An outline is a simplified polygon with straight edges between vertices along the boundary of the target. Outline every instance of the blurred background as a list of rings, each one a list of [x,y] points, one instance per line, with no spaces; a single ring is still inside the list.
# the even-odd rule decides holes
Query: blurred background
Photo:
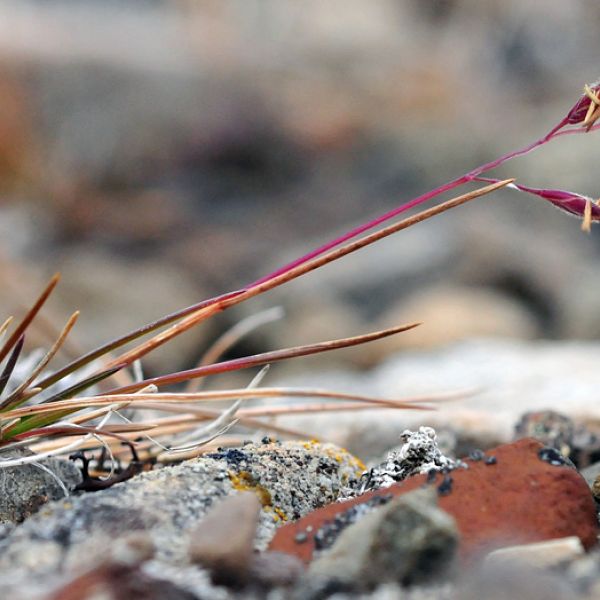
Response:
[[[600,4],[593,0],[548,3],[541,0],[302,0],[2,0],[0,6],[0,309],[7,316],[32,300],[44,282],[56,270],[64,276],[47,315],[59,323],[77,307],[84,312],[74,332],[74,343],[84,350],[171,311],[240,286],[342,232],[507,151],[538,138],[560,120],[598,73]],[[600,334],[600,237],[580,232],[579,223],[535,199],[504,190],[416,227],[226,314],[147,360],[150,373],[191,365],[214,336],[246,315],[277,304],[285,307],[286,319],[254,334],[236,350],[245,353],[357,334],[406,321],[424,321],[419,330],[371,346],[297,362],[297,368],[340,362],[362,370],[402,348],[430,348],[478,336],[532,339],[596,339]],[[514,176],[527,185],[564,188],[598,197],[598,136],[567,137],[503,168],[497,176]]]

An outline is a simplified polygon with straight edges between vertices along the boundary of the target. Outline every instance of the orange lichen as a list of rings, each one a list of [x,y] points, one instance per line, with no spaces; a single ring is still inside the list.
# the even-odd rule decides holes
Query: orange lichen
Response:
[[[250,473],[246,471],[241,471],[237,473],[229,471],[228,475],[234,489],[241,491],[251,491],[256,493],[263,507],[272,506],[272,500],[270,492],[265,488],[259,484],[256,483]]]

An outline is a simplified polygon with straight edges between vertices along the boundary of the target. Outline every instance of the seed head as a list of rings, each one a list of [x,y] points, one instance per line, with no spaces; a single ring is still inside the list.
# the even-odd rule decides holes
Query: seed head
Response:
[[[589,232],[593,221],[600,221],[600,201],[578,193],[556,189],[543,189],[533,188],[516,184],[511,184],[511,186],[524,192],[536,195],[550,202],[560,209],[569,213],[582,219],[582,230]]]
[[[584,93],[574,106],[570,110],[566,118],[566,123],[572,125],[583,125],[589,130],[600,117],[600,81],[593,84],[584,86]]]

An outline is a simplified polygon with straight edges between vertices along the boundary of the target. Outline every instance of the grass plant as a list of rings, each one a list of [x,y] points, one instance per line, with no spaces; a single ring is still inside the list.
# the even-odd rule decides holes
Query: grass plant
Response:
[[[35,450],[35,455],[15,458],[0,455],[0,468],[36,462],[46,456],[73,452],[76,448],[106,448],[118,457],[128,450],[122,444],[135,445],[145,458],[164,459],[186,456],[208,449],[216,437],[222,443],[239,440],[227,433],[235,423],[291,436],[302,433],[272,425],[263,418],[283,414],[314,413],[335,410],[360,410],[377,408],[430,409],[440,397],[387,399],[315,389],[299,389],[260,387],[263,370],[248,388],[206,392],[198,383],[207,376],[268,365],[275,362],[372,342],[416,328],[417,322],[357,336],[282,349],[230,360],[220,360],[222,353],[248,331],[275,317],[271,314],[241,324],[210,348],[195,368],[147,378],[140,376],[139,361],[158,347],[225,310],[307,274],[390,235],[505,187],[540,198],[581,219],[584,230],[600,219],[600,203],[582,194],[556,189],[536,188],[508,179],[499,180],[486,173],[563,136],[590,132],[600,127],[600,84],[584,87],[584,93],[566,115],[540,139],[478,167],[355,228],[240,289],[186,307],[106,343],[49,372],[49,365],[64,345],[80,314],[75,311],[58,334],[55,343],[37,363],[25,369],[23,351],[29,329],[57,285],[60,277],[55,274],[19,323],[10,317],[0,327],[0,414],[0,450],[25,445]],[[460,187],[474,183],[484,185],[392,223],[388,223],[408,211]],[[133,421],[122,413],[127,409],[162,411],[168,416]],[[242,407],[245,399],[269,400],[283,397],[293,399],[292,403]],[[219,410],[205,402],[233,402],[227,409]],[[187,382],[187,387],[178,391],[164,391],[165,387]]]

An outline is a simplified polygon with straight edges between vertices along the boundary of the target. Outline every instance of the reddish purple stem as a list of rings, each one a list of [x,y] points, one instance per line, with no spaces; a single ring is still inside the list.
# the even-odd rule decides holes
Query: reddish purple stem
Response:
[[[549,131],[546,135],[525,147],[506,154],[494,160],[484,164],[457,178],[411,200],[374,219],[351,230],[251,283],[247,285],[245,289],[249,289],[261,284],[287,272],[363,233],[443,193],[474,180],[481,174],[497,167],[510,160],[527,154],[552,140],[556,136],[568,133],[581,133],[587,131],[583,128],[579,128],[561,132],[565,126],[580,122],[583,117],[578,121],[574,120],[587,110],[589,99],[584,96],[561,122]]]

